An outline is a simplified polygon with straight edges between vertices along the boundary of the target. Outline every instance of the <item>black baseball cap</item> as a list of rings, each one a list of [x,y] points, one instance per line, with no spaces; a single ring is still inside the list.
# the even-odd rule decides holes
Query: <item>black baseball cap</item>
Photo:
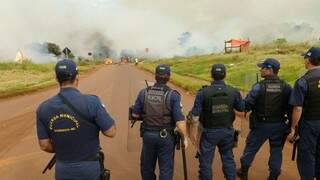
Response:
[[[269,58],[265,59],[262,63],[258,63],[257,66],[261,68],[272,68],[274,70],[278,70],[280,69],[280,65],[279,61],[273,58]]]
[[[315,59],[320,57],[320,48],[313,47],[311,48],[307,51],[308,52],[302,54],[302,55],[306,60],[306,58],[310,58]]]
[[[211,73],[213,75],[225,75],[226,73],[226,67],[222,64],[215,64],[212,66]]]
[[[164,64],[161,64],[157,66],[155,72],[156,70],[156,75],[165,76],[163,75],[170,76],[171,74],[171,70],[169,66]]]
[[[68,59],[65,59],[58,61],[55,67],[55,71],[57,79],[62,80],[68,80],[72,78],[73,77],[78,74],[78,69],[76,63],[72,60]]]

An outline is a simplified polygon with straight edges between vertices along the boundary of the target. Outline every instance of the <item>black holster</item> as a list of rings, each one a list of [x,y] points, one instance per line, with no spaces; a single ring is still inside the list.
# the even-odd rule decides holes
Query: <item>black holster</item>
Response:
[[[240,131],[236,130],[235,130],[234,134],[234,138],[233,147],[234,148],[238,147],[238,143]]]
[[[110,180],[111,171],[110,170],[105,168],[104,163],[104,161],[105,157],[103,152],[101,151],[99,151],[99,160],[101,173],[100,174],[100,180]]]
[[[254,129],[256,127],[258,118],[256,114],[252,112],[250,115],[249,120],[249,127],[250,129]]]
[[[181,148],[181,134],[180,136],[179,132],[175,131],[177,132],[174,132],[175,146],[177,150],[180,150]]]
[[[143,127],[143,123],[141,123],[140,128],[140,137],[142,138],[145,131],[145,128]]]

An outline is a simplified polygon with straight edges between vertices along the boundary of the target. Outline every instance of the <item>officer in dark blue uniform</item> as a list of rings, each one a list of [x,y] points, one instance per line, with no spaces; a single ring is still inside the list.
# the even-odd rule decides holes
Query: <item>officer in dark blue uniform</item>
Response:
[[[297,147],[298,151],[297,158],[297,164],[300,175],[302,180],[312,180],[315,175],[315,157],[317,140],[320,136],[320,71],[319,67],[320,63],[320,48],[311,48],[304,56],[305,67],[308,71],[301,78],[296,81],[290,100],[290,104],[294,106],[292,115],[292,119],[291,133],[288,137],[289,141],[294,137],[295,131],[295,127],[299,124],[298,133],[300,138]]]
[[[248,179],[248,170],[252,163],[256,154],[264,143],[269,140],[270,149],[269,168],[269,175],[268,180],[276,180],[281,172],[282,156],[282,152],[288,130],[289,119],[287,115],[291,113],[291,109],[288,103],[292,88],[284,81],[280,79],[277,75],[280,68],[280,63],[275,59],[269,58],[257,66],[261,68],[260,73],[263,80],[255,84],[245,99],[245,108],[247,112],[252,111],[250,115],[250,128],[251,130],[247,138],[245,148],[241,159],[241,169],[239,169],[237,173],[240,178],[244,180]]]
[[[133,117],[138,118],[142,118],[143,122],[141,126],[141,133],[143,140],[143,145],[141,155],[141,175],[143,180],[155,180],[156,176],[154,172],[157,160],[158,160],[159,168],[160,171],[159,180],[173,180],[174,152],[175,148],[174,130],[176,126],[182,135],[184,140],[184,145],[187,146],[186,131],[186,127],[185,118],[181,110],[182,108],[180,94],[166,85],[170,77],[170,67],[166,65],[158,65],[156,68],[156,76],[155,74],[156,83],[152,86],[145,89],[141,90],[138,96],[133,109]]]
[[[68,179],[98,180],[100,175],[100,167],[98,155],[100,149],[99,130],[107,137],[115,137],[115,125],[113,120],[106,111],[104,106],[97,96],[82,94],[77,88],[79,80],[77,66],[72,60],[65,59],[58,62],[55,68],[56,78],[60,86],[60,93],[43,102],[38,108],[36,114],[36,120],[37,132],[40,148],[44,151],[51,153],[55,153],[56,157],[56,172],[55,176],[57,180]],[[65,104],[61,97],[65,98],[68,101],[80,112],[89,119],[85,119]]]
[[[222,64],[216,64],[212,66],[211,74],[213,79],[211,86],[205,87],[198,91],[191,113],[191,120],[194,122],[200,121],[202,127],[202,135],[201,133],[199,152],[200,154],[199,159],[200,163],[199,180],[210,180],[213,178],[212,169],[212,165],[216,148],[218,146],[223,165],[223,170],[226,180],[236,180],[236,167],[233,154],[234,136],[235,132],[233,128],[233,123],[235,119],[235,113],[234,109],[238,111],[244,111],[244,105],[239,91],[231,86],[225,84],[224,79],[226,76],[226,67]]]

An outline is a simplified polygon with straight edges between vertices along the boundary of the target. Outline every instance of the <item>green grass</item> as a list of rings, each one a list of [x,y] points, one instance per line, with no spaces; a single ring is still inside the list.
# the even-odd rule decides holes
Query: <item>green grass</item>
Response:
[[[287,80],[291,85],[304,71],[304,61],[300,54],[304,52],[311,46],[307,43],[291,44],[286,44],[278,47],[276,44],[270,43],[271,44],[257,45],[251,48],[250,51],[243,53],[221,54],[214,54],[189,57],[176,57],[169,59],[154,59],[143,63],[138,66],[141,68],[154,73],[154,69],[157,64],[166,64],[170,65],[173,73],[171,80],[174,83],[190,91],[195,92],[204,84],[209,84],[211,80],[210,72],[212,64],[219,63],[225,64],[227,68],[227,73],[226,82],[244,91],[248,91],[256,81],[256,74],[259,70],[256,65],[258,63],[265,58],[272,57],[278,59],[282,65],[279,74],[280,78]]]
[[[30,62],[26,62],[21,64],[12,62],[0,62],[0,98],[17,95],[28,92],[34,91],[48,87],[56,84],[54,70],[54,63],[46,64],[35,64]],[[81,74],[89,71],[94,68],[99,64],[101,64],[101,61],[94,61],[90,62],[84,62],[78,63],[79,70]]]

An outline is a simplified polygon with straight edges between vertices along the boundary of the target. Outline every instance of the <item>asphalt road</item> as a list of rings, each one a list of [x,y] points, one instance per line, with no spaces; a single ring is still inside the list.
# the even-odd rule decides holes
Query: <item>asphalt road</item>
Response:
[[[139,167],[140,143],[137,127],[128,131],[128,121],[127,117],[129,104],[132,104],[139,90],[145,86],[145,80],[154,81],[153,75],[137,69],[129,65],[111,65],[103,67],[91,74],[81,78],[79,87],[82,92],[92,94],[98,95],[106,105],[107,110],[115,120],[117,125],[117,135],[115,139],[110,139],[100,136],[102,146],[106,156],[105,164],[111,171],[111,179],[116,180],[136,180],[140,179]],[[54,170],[48,172],[44,175],[40,173],[52,155],[41,151],[38,146],[35,128],[35,111],[38,105],[44,100],[58,92],[58,88],[51,88],[43,91],[21,96],[0,100],[0,180],[31,180],[54,179]],[[268,164],[269,150],[268,143],[266,143],[257,155],[253,165],[249,173],[249,178],[255,180],[266,179],[268,175]],[[295,163],[290,160],[292,146],[287,144],[283,152],[284,156],[283,161],[282,172],[280,180],[299,180]],[[187,155],[189,179],[193,180],[197,179],[198,174],[198,161],[194,158],[195,152],[195,148],[190,145],[187,151]],[[183,180],[181,152],[176,150],[175,169],[174,180]],[[181,92],[184,106],[185,113],[191,108],[194,97],[179,88],[172,86]],[[214,164],[214,178],[218,180],[224,179],[221,167],[220,156],[216,153]],[[245,139],[240,138],[239,147],[234,150],[237,166],[239,165],[239,158],[243,150]],[[241,127],[239,120],[236,126]],[[129,134],[129,140],[126,139]]]

